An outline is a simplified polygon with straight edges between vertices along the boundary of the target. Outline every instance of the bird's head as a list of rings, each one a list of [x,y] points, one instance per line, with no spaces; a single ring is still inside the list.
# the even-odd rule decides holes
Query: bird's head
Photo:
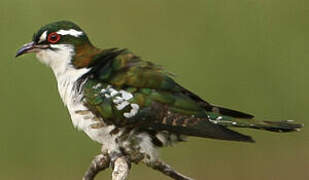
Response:
[[[55,70],[55,68],[66,68],[64,67],[70,65],[76,68],[81,68],[87,66],[93,58],[100,50],[94,47],[90,42],[85,32],[77,25],[72,22],[68,21],[60,21],[48,24],[42,27],[33,35],[32,42],[26,44],[21,48],[17,51],[16,57],[28,53],[36,53],[37,58],[42,62],[46,64]]]

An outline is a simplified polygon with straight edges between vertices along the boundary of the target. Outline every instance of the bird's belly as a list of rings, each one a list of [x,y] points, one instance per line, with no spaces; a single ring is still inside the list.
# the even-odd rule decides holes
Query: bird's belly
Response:
[[[76,79],[65,78],[61,78],[58,81],[58,87],[59,93],[64,103],[67,107],[70,114],[73,125],[78,129],[84,131],[92,140],[104,145],[110,151],[114,151],[120,148],[116,145],[116,140],[117,136],[113,135],[112,136],[110,132],[116,127],[113,125],[105,125],[103,118],[97,116],[93,113],[84,105],[83,98],[83,94],[81,94],[76,90],[73,82],[76,82]]]
[[[73,124],[77,129],[82,130],[93,140],[101,144],[108,144],[113,145],[115,142],[115,137],[111,135],[111,131],[115,128],[114,125],[106,125],[103,120],[102,118],[98,117],[94,114],[86,107],[81,103],[68,103],[67,105],[71,118]]]
[[[134,130],[130,133],[123,137],[124,128],[120,128],[116,131],[114,131],[117,127],[114,125],[107,125],[102,117],[99,117],[87,108],[82,101],[82,98],[79,98],[79,95],[74,95],[67,98],[63,98],[66,105],[69,111],[73,125],[77,128],[84,131],[92,140],[102,144],[102,151],[105,151],[109,153],[121,152],[123,149],[127,154],[131,154],[133,160],[137,154],[141,154],[145,157],[144,161],[155,161],[157,158],[157,152],[155,148],[152,143],[150,136],[146,133],[142,133],[136,132]]]

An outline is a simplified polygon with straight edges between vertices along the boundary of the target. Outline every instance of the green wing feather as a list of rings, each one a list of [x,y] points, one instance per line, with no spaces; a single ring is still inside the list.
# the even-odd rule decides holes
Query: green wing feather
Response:
[[[83,87],[87,106],[94,112],[103,118],[106,123],[114,124],[120,127],[127,127],[138,128],[148,130],[166,130],[178,134],[229,140],[253,142],[251,138],[226,128],[228,126],[256,128],[269,130],[284,129],[283,131],[294,130],[300,126],[289,123],[281,123],[273,124],[254,120],[252,115],[229,109],[211,105],[196,95],[176,83],[171,77],[170,73],[166,72],[162,67],[141,59],[130,52],[126,50],[109,49],[102,52],[90,66],[93,69],[82,78],[87,79]],[[122,108],[120,102],[123,91],[132,95],[123,106]],[[131,112],[134,108],[138,107],[137,112]]]

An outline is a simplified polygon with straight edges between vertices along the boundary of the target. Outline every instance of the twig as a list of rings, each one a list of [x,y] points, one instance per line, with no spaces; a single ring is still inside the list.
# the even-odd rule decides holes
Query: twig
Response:
[[[110,157],[106,154],[100,154],[96,156],[95,157],[92,161],[90,165],[83,178],[83,180],[93,180],[94,178],[99,172],[104,170],[109,167],[110,163]]]
[[[114,168],[112,174],[112,180],[126,180],[128,177],[129,172],[130,168],[130,163],[129,163],[127,158],[125,156],[121,156],[117,158],[114,163]]]
[[[164,162],[159,160],[156,161],[156,162],[148,164],[147,165],[151,167],[156,170],[157,170],[166,175],[174,179],[175,180],[193,180],[192,178],[188,177],[185,176],[181,174],[175,170],[170,166]]]
[[[127,180],[129,174],[131,162],[126,156],[121,155],[116,157],[114,161],[110,159],[112,158],[107,154],[105,152],[104,154],[100,154],[96,156],[95,157],[92,161],[90,165],[83,178],[83,180],[94,180],[95,176],[101,171],[105,170],[106,168],[110,167],[111,161],[112,163],[113,170],[112,175],[112,180]],[[154,169],[159,171],[175,180],[193,180],[192,178],[184,176],[175,170],[163,161],[158,160],[156,161],[151,163],[147,163],[146,165]]]

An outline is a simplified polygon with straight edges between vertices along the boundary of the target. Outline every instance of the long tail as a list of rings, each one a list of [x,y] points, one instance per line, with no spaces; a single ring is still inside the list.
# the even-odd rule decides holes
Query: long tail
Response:
[[[276,132],[287,132],[298,131],[304,126],[303,124],[293,123],[293,120],[277,121],[262,121],[254,119],[250,119],[234,118],[229,116],[219,115],[215,113],[209,113],[209,117],[210,121],[216,124],[227,127],[251,128],[255,129],[259,129]]]
[[[259,129],[277,132],[284,132],[299,131],[299,129],[303,127],[303,125],[294,123],[293,124],[291,120],[287,121],[280,121],[276,122],[268,121],[260,121],[253,119],[252,115],[247,114],[225,108],[216,107],[215,111],[210,112],[209,110],[207,113],[207,118],[203,116],[199,117],[180,114],[176,112],[170,111],[160,118],[163,122],[151,123],[151,130],[159,131],[166,130],[170,132],[174,133],[178,135],[183,135],[200,137],[234,141],[251,142],[255,142],[251,137],[237,132],[228,128],[232,127],[247,128]],[[150,129],[148,126],[146,128]]]

